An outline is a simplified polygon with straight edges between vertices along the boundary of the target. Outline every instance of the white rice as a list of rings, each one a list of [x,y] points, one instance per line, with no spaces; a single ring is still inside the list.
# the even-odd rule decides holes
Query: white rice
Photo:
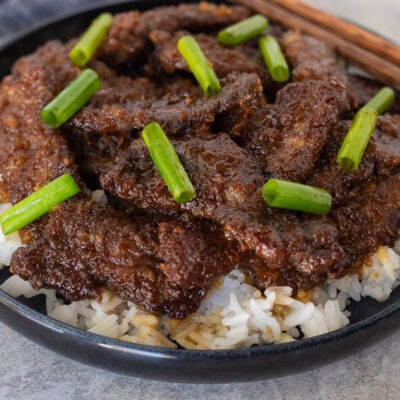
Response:
[[[140,310],[131,301],[124,301],[107,290],[103,291],[101,301],[87,300],[73,302],[67,305],[57,298],[54,290],[45,290],[35,291],[31,286],[16,275],[11,277],[2,284],[0,288],[12,296],[24,296],[29,298],[41,293],[46,295],[46,307],[49,316],[73,326],[101,335],[134,343],[174,348],[178,345],[188,349],[224,349],[243,348],[266,343],[282,343],[323,334],[346,326],[349,322],[350,313],[345,309],[351,300],[359,301],[364,297],[371,297],[379,301],[385,301],[399,284],[400,274],[400,242],[392,249],[382,245],[362,271],[362,277],[353,275],[334,280],[328,280],[324,287],[305,292],[301,291],[296,298],[292,297],[292,289],[288,287],[269,287],[263,293],[247,282],[243,273],[236,269],[224,278],[217,280],[197,312],[181,321],[153,315]],[[0,268],[9,265],[12,253],[22,244],[18,234],[4,236],[0,231]],[[95,191],[92,198],[99,202],[107,202],[103,191]],[[0,214],[7,209],[10,205],[0,205]]]

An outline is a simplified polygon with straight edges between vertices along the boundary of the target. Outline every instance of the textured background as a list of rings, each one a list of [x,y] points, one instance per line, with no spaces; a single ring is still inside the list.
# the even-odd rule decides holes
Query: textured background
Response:
[[[85,366],[48,351],[22,337],[0,323],[0,400],[22,399],[27,400],[63,400],[68,399],[79,400],[128,399],[155,400],[163,398],[177,400],[202,399],[217,400],[246,399],[270,399],[283,400],[294,399],[311,400],[315,399],[332,400],[347,398],[353,400],[374,400],[379,399],[394,400],[400,398],[400,381],[398,371],[400,367],[400,332],[376,346],[357,355],[320,369],[289,377],[257,383],[224,385],[186,385],[154,382],[120,376]],[[376,0],[310,0],[309,2],[371,28],[400,43],[400,0],[380,0],[378,6]],[[83,6],[96,3],[96,0],[0,0],[0,44],[20,31],[36,24],[46,18],[75,10]]]

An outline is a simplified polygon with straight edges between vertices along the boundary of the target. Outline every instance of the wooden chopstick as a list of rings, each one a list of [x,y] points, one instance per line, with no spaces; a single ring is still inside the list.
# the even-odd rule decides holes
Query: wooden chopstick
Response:
[[[345,31],[341,37],[335,32],[330,31],[319,24],[309,20],[293,11],[288,9],[288,4],[284,7],[277,3],[281,0],[232,0],[232,2],[248,7],[258,13],[262,14],[286,27],[304,32],[321,39],[325,41],[337,50],[343,57],[348,62],[359,67],[373,75],[384,83],[400,90],[400,67],[393,62],[388,60],[385,52],[385,48],[375,52],[365,48],[360,45],[355,43],[348,37]],[[400,48],[392,44],[393,47],[391,51],[400,54]],[[369,32],[369,35],[375,36]]]
[[[399,66],[400,66],[400,47],[392,42],[382,37],[376,35],[360,27],[345,21],[331,14],[325,12],[308,4],[301,0],[269,0],[291,12],[296,14],[318,25],[355,44],[376,54],[381,56]]]

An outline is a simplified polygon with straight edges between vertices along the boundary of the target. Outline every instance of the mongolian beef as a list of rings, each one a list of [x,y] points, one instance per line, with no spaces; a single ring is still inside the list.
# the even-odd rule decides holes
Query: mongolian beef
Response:
[[[242,7],[200,3],[158,8],[144,12],[132,11],[116,15],[105,39],[88,65],[100,77],[101,88],[81,110],[59,128],[48,127],[40,118],[41,111],[59,92],[80,74],[81,69],[70,62],[69,54],[77,39],[65,43],[50,41],[32,54],[19,59],[0,86],[0,203],[16,203],[44,185],[66,173],[71,173],[81,190],[80,194],[56,206],[49,213],[19,231],[24,245],[14,252],[9,269],[36,288],[52,288],[67,300],[100,299],[103,287],[148,312],[181,319],[196,311],[215,280],[238,268],[261,292],[271,286],[288,286],[298,293],[323,285],[326,281],[357,272],[380,245],[392,246],[399,237],[400,207],[400,116],[387,113],[380,117],[358,169],[351,173],[339,167],[336,157],[355,113],[379,88],[376,83],[348,74],[344,64],[327,44],[317,39],[273,25],[267,31],[279,41],[290,67],[291,79],[286,83],[275,82],[270,75],[254,38],[236,46],[220,45],[216,36],[221,29],[249,17],[250,11]],[[174,147],[198,195],[191,201],[183,204],[175,202],[140,135],[144,126],[156,121],[161,125]],[[262,186],[269,178],[278,178],[326,189],[332,196],[332,210],[325,216],[272,208],[262,198]],[[178,39],[186,35],[193,35],[222,84],[219,94],[209,97],[204,94],[177,48]],[[93,202],[92,191],[103,189],[108,196],[108,204]]]

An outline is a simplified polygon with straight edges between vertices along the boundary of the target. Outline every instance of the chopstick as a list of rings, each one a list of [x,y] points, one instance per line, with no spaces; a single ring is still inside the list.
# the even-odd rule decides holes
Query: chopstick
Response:
[[[373,75],[384,83],[400,89],[400,47],[389,41],[344,21],[332,15],[323,12],[313,7],[306,5],[300,0],[232,0],[233,2],[247,7],[289,28],[301,31],[321,39],[325,41],[337,50],[345,60],[359,67]]]
[[[400,67],[400,47],[388,40],[330,14],[309,5],[301,0],[270,0],[274,3],[281,6],[290,12],[293,12],[302,17],[350,41],[355,44],[376,54],[380,54],[387,59]]]

